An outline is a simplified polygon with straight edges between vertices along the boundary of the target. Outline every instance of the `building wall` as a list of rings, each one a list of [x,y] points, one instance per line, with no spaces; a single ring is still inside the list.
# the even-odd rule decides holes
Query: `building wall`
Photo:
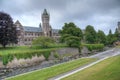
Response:
[[[37,38],[38,37],[43,35],[42,32],[25,32],[24,39],[24,45],[31,45],[33,40]]]
[[[58,41],[59,37],[60,37],[58,33],[52,31],[52,26],[51,28],[49,21],[50,23],[49,19],[50,21],[50,15],[48,14],[46,8],[43,12],[43,13],[41,17],[42,21],[42,27],[40,23],[39,29],[40,28],[43,30],[40,32],[36,32],[32,31],[34,32],[30,31],[25,31],[23,26],[22,25],[18,20],[15,22],[15,26],[17,27],[17,31],[18,33],[17,32],[18,38],[18,45],[21,45],[19,46],[24,45],[31,45],[32,41],[36,38],[40,36],[44,36],[51,37],[57,41]]]

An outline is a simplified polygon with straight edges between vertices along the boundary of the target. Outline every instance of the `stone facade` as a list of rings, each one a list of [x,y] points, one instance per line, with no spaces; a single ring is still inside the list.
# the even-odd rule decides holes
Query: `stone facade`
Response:
[[[57,29],[52,29],[51,25],[49,23],[50,19],[50,15],[48,13],[46,9],[45,8],[41,16],[42,20],[42,26],[41,23],[40,23],[39,27],[24,26],[17,20],[15,23],[15,24],[17,31],[18,41],[18,45],[31,45],[32,41],[36,38],[40,36],[52,37],[52,38],[56,39],[56,42],[58,40],[60,36],[58,32],[60,31]]]

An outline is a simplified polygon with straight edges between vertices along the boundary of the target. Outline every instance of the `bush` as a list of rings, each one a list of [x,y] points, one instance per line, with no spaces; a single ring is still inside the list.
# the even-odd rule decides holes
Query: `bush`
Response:
[[[80,44],[80,39],[78,37],[74,36],[70,36],[65,39],[66,44],[70,47],[75,47],[79,48]]]
[[[93,50],[102,50],[104,48],[104,44],[82,44],[82,46],[84,46],[88,48],[88,50],[92,51]]]
[[[59,58],[59,54],[58,53],[54,53],[54,57],[57,58]]]
[[[32,44],[36,46],[41,46],[43,48],[47,48],[52,44],[55,42],[52,38],[48,37],[40,37],[36,38],[35,40],[33,40]]]
[[[8,63],[8,62],[12,61],[15,57],[19,60],[20,59],[25,59],[30,58],[31,60],[32,57],[37,55],[38,57],[42,55],[44,56],[47,61],[50,55],[51,51],[54,51],[56,49],[46,49],[44,50],[38,50],[30,51],[22,52],[18,52],[11,54],[6,54],[2,55],[2,57],[3,65],[7,65]]]

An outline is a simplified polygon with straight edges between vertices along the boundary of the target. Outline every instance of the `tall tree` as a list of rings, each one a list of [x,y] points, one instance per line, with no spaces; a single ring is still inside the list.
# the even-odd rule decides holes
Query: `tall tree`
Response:
[[[17,33],[16,28],[13,23],[13,21],[10,15],[6,13],[2,12],[0,12],[0,43],[5,49],[6,45],[13,43],[11,44],[16,43],[17,43]]]
[[[113,44],[116,40],[116,39],[112,33],[111,29],[110,28],[109,33],[107,36],[107,45],[113,45]]]
[[[48,37],[40,36],[42,37],[39,37],[33,40],[32,44],[36,46],[39,46],[43,48],[47,48],[52,44],[55,42],[52,38]]]
[[[70,22],[71,23],[65,23],[63,27],[62,26],[62,30],[60,30],[61,39],[64,43],[65,37],[72,36],[76,36],[77,37],[81,40],[83,38],[83,34],[81,29],[77,27],[74,23]]]
[[[85,30],[85,39],[87,43],[96,43],[96,41],[97,35],[95,30],[93,26],[89,25],[88,25]]]
[[[97,42],[100,43],[106,44],[106,36],[104,32],[100,30],[98,30],[97,35]]]
[[[114,36],[116,39],[116,41],[118,41],[120,36],[120,32],[119,34],[117,27],[114,34]]]
[[[60,30],[61,39],[60,37],[61,42],[65,42],[69,47],[78,47],[80,50],[81,39],[83,38],[83,34],[81,29],[76,26],[73,22],[69,22],[71,23],[65,23],[63,27],[62,26],[62,30]]]

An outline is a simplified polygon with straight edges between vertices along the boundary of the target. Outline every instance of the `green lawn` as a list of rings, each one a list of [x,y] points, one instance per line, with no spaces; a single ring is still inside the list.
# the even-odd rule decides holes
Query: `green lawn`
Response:
[[[115,56],[117,57],[113,57],[103,61],[91,67],[77,73],[69,76],[61,80],[120,80],[120,56]]]
[[[82,58],[77,60],[76,60],[65,63],[59,65],[44,69],[32,72],[33,73],[29,73],[24,75],[17,76],[13,78],[7,79],[8,80],[46,80],[50,78],[58,75],[62,73],[64,73],[79,67],[94,61],[97,59],[86,58]]]

